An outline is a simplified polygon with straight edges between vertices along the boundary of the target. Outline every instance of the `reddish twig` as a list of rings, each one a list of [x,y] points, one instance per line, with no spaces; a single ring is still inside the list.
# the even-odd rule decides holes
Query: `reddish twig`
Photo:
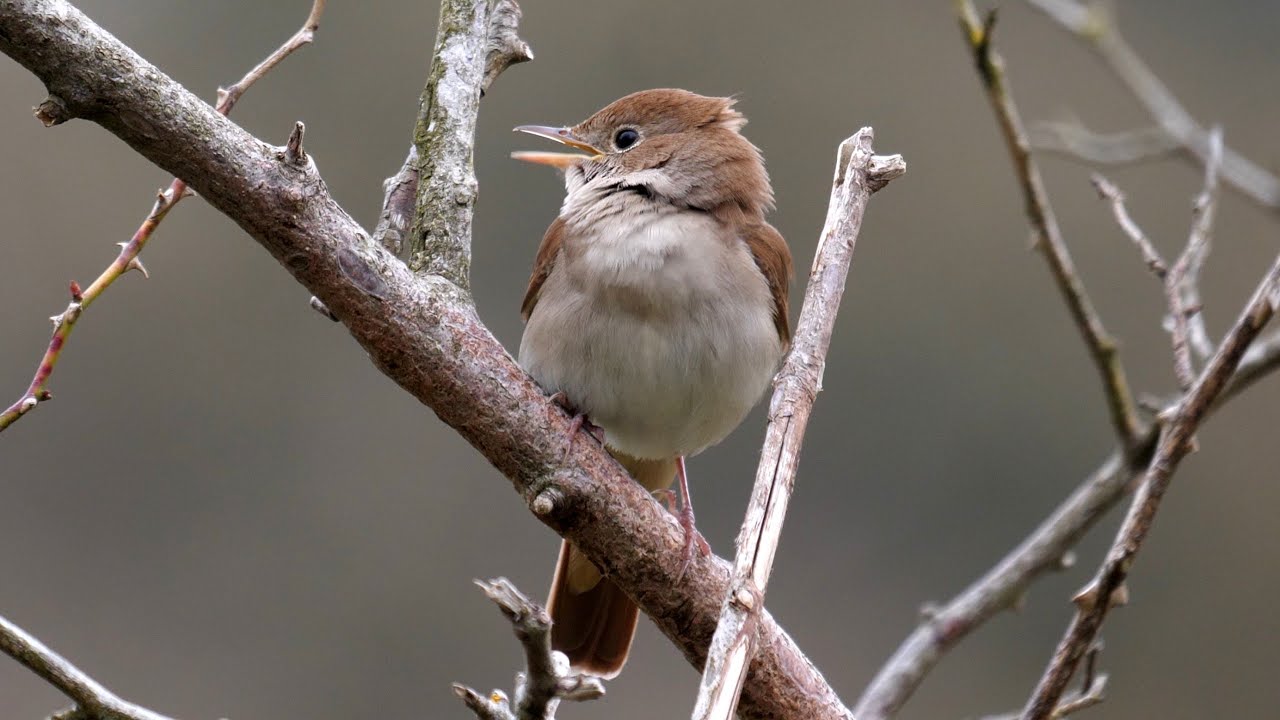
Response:
[[[54,331],[30,384],[22,396],[0,414],[0,431],[4,430],[40,403],[52,398],[48,383],[73,328],[83,312],[104,291],[129,270],[138,269],[145,277],[148,273],[138,257],[164,218],[181,200],[192,194],[183,180],[174,178],[167,189],[159,191],[155,205],[128,242],[120,243],[121,250],[115,259],[87,289],[77,293],[78,285],[72,281],[72,301],[62,313],[53,317]],[[327,0],[314,0],[307,21],[291,38],[229,88],[218,90],[217,112],[226,116],[249,88],[294,51],[312,41]],[[65,118],[55,111],[55,102],[50,99],[37,108],[36,115],[47,125],[57,124]]]

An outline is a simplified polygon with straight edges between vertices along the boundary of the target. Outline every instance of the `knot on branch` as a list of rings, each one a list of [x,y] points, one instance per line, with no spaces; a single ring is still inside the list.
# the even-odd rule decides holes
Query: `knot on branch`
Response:
[[[46,127],[51,127],[72,119],[76,116],[68,107],[62,98],[51,93],[47,99],[33,108],[33,115]]]

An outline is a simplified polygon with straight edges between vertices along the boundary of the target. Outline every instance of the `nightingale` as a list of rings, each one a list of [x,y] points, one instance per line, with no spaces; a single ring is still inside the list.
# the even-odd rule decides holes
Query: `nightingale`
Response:
[[[705,554],[710,550],[695,528],[684,459],[724,439],[742,420],[770,383],[790,340],[787,299],[792,260],[785,240],[763,217],[773,207],[773,194],[760,151],[739,132],[746,121],[731,98],[705,97],[680,89],[655,89],[624,96],[573,127],[520,126],[514,129],[565,144],[578,153],[518,152],[513,157],[562,169],[567,194],[537,251],[521,314],[526,322],[518,360],[541,387],[578,413],[568,443],[586,419],[600,431],[607,450],[649,491],[666,493],[678,477],[682,503],[679,515],[685,534],[683,569],[689,565],[695,545]],[[626,661],[637,624],[638,607],[567,540],[561,547],[548,602],[554,649],[565,653],[575,669],[608,678],[617,675]]]

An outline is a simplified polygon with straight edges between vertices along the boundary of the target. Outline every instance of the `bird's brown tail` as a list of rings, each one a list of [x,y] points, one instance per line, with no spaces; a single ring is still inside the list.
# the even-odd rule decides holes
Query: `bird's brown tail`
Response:
[[[603,577],[597,568],[565,540],[561,547],[547,605],[552,621],[552,648],[566,654],[574,668],[587,673],[610,679],[619,673],[626,662],[638,620],[638,608],[614,583]],[[614,452],[615,456],[640,484],[650,491],[670,488],[675,475],[675,460],[641,460]]]

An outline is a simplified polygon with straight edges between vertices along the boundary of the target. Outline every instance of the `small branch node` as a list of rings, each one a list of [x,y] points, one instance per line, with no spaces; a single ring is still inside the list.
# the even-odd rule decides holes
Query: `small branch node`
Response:
[[[300,121],[296,121],[294,126],[286,143],[284,157],[285,162],[290,165],[301,166],[307,163],[308,157],[303,148],[303,142],[305,130],[305,124]]]
[[[309,300],[309,306],[315,311],[334,322],[339,322],[337,317],[317,296],[311,296]]]
[[[541,517],[546,517],[554,514],[564,501],[563,493],[554,488],[548,488],[543,490],[537,494],[532,503],[531,508],[534,513]]]
[[[65,122],[75,117],[60,97],[51,94],[48,98],[33,108],[33,115],[46,127],[51,127]]]

